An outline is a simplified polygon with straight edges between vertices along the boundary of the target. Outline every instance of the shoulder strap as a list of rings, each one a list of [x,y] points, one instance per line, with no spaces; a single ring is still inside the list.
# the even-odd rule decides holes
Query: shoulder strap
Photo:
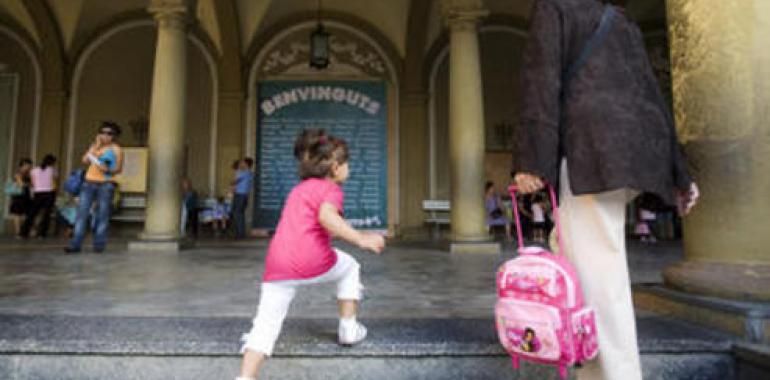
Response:
[[[562,75],[562,86],[565,87],[575,74],[585,63],[595,48],[599,46],[604,40],[609,32],[613,17],[614,17],[616,12],[613,6],[609,5],[605,5],[603,13],[599,25],[591,37],[583,48],[580,54],[576,60],[566,68]]]
[[[586,43],[577,59],[566,68],[562,73],[560,99],[562,102],[566,99],[570,82],[578,70],[582,68],[593,51],[597,47],[604,41],[610,29],[611,24],[616,12],[613,6],[605,4],[599,25],[591,37]],[[563,125],[564,121],[564,113],[562,112],[560,117],[562,117],[559,128],[559,145],[558,149],[560,159],[564,154],[564,148],[563,144],[564,136],[564,129]]]

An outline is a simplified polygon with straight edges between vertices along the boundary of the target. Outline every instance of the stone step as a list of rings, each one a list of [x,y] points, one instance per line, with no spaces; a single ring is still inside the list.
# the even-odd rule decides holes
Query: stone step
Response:
[[[240,364],[238,337],[249,328],[250,320],[240,318],[104,317],[0,315],[0,379],[232,379]],[[272,359],[268,361],[261,379],[558,379],[556,369],[539,365],[524,365],[521,371],[513,371],[507,357],[497,342],[492,319],[373,319],[364,321],[369,328],[370,334],[366,341],[354,348],[342,348],[335,344],[336,319],[289,319],[286,323]],[[641,316],[638,323],[645,379],[737,379],[733,351],[736,341],[734,337],[667,318],[652,316]]]

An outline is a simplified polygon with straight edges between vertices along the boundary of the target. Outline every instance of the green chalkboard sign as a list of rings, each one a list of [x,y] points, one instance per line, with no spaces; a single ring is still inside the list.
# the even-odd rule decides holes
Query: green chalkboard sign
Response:
[[[387,96],[385,83],[369,81],[265,81],[258,84],[258,117],[257,134],[258,160],[255,190],[254,225],[261,228],[274,228],[279,220],[284,201],[290,190],[300,181],[297,172],[297,162],[293,156],[293,144],[297,135],[305,128],[324,128],[331,134],[346,140],[350,150],[350,176],[343,186],[345,194],[344,216],[354,227],[372,229],[387,229]]]

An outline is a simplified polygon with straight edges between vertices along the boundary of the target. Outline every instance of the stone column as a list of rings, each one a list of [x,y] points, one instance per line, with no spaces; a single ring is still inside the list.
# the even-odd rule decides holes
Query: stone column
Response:
[[[701,201],[684,225],[685,260],[664,271],[666,285],[688,292],[747,301],[770,301],[770,117],[770,3],[766,0],[667,0],[667,7],[671,47],[674,112],[680,135],[687,143],[687,152],[702,193]]]
[[[484,196],[485,177],[484,172],[485,140],[482,82],[477,27],[479,22],[488,12],[483,9],[480,1],[446,1],[443,5],[444,16],[450,32],[450,124],[449,128],[451,188],[451,227],[452,251],[464,251],[470,246],[474,252],[485,244],[466,244],[487,241],[489,237],[485,223]]]
[[[178,250],[181,202],[180,185],[183,159],[186,95],[187,51],[187,6],[185,0],[158,0],[152,2],[148,10],[155,18],[158,28],[152,89],[149,132],[149,169],[146,217],[144,230],[140,236],[142,242],[137,242],[133,247],[137,249],[166,250]]]

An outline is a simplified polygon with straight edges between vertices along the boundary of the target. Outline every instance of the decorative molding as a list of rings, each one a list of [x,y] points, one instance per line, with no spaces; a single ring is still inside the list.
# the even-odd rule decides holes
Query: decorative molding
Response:
[[[366,46],[354,40],[346,41],[342,37],[332,36],[330,40],[330,49],[332,53],[342,57],[348,56],[351,63],[382,75],[386,73],[385,65],[382,58],[375,52],[371,50],[367,50]]]
[[[444,21],[447,27],[452,31],[468,31],[473,30],[475,31],[478,25],[483,18],[489,15],[489,11],[482,9],[474,9],[470,10],[462,9],[451,9],[445,11],[443,15]]]
[[[384,57],[369,46],[367,42],[346,34],[341,30],[331,28],[330,47],[330,65],[323,71],[323,75],[336,76],[373,76],[388,79],[388,72]],[[273,48],[265,53],[265,59],[258,69],[259,77],[289,75],[318,75],[318,71],[308,67],[309,53],[310,48],[308,37],[312,28],[303,28],[285,37],[281,43],[275,44]]]
[[[153,0],[147,10],[157,22],[159,28],[168,28],[184,30],[189,22],[189,13],[188,6],[183,0]]]
[[[491,13],[484,8],[483,1],[477,0],[443,0],[440,5],[440,9],[444,23],[451,31],[462,31],[475,30],[480,21]]]
[[[183,14],[188,12],[188,2],[184,0],[151,0],[149,5],[147,8],[148,12],[152,14]]]

